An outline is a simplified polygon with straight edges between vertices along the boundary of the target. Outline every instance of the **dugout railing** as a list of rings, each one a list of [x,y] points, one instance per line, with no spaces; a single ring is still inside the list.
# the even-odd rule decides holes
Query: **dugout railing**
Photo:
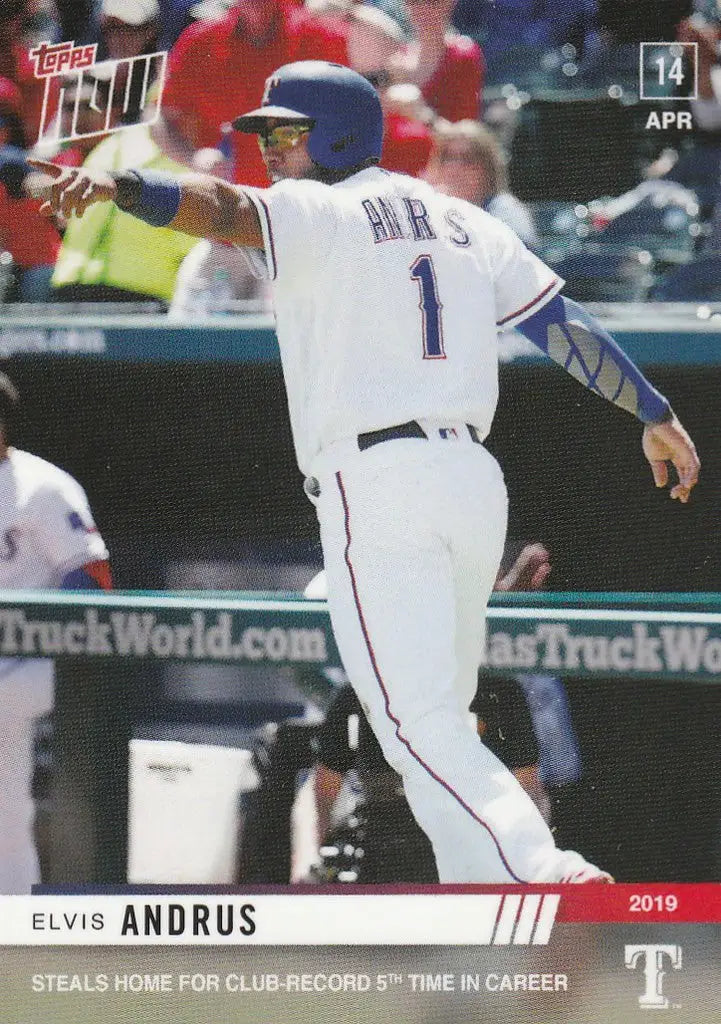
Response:
[[[165,317],[55,317],[23,319],[21,315],[0,318],[0,358],[23,395],[24,417],[19,444],[71,472],[85,487],[99,527],[110,548],[116,585],[122,589],[176,589],[165,569],[175,557],[215,559],[227,552],[237,562],[262,547],[289,561],[318,567],[320,560],[315,512],[303,494],[294,454],[277,346],[270,317],[218,317],[193,324],[173,324]],[[501,341],[500,403],[487,445],[500,461],[507,479],[511,511],[510,536],[545,542],[553,557],[552,589],[566,591],[607,590],[674,592],[718,589],[721,462],[713,457],[721,431],[719,309],[647,303],[642,306],[604,306],[597,310],[623,347],[667,396],[696,441],[704,468],[693,501],[683,510],[654,489],[640,449],[638,423],[583,389],[523,339],[511,334]],[[297,587],[291,580],[240,577],[222,584],[236,589]]]
[[[50,877],[44,880],[52,885],[113,884],[126,880],[128,829],[128,745],[137,722],[147,711],[153,691],[147,680],[154,664],[181,660],[198,668],[217,663],[297,669],[300,687],[308,685],[307,699],[323,709],[333,690],[322,670],[339,665],[325,602],[307,600],[296,594],[75,594],[43,592],[0,593],[0,656],[56,659],[55,719],[50,824]],[[690,698],[689,714],[700,715],[707,745],[714,743],[718,725],[708,713],[708,693],[715,707],[721,679],[721,594],[605,594],[495,595],[488,616],[486,666],[493,674],[550,673],[575,682],[585,693],[610,694],[631,690],[643,732],[644,707],[663,708],[669,696],[677,716],[679,695]],[[648,746],[649,767],[672,764],[677,752]],[[634,748],[616,748],[615,758],[633,761]],[[681,805],[688,806],[696,794],[678,792]],[[609,746],[617,742],[608,718],[605,724]],[[681,749],[678,758],[693,756],[693,752]]]

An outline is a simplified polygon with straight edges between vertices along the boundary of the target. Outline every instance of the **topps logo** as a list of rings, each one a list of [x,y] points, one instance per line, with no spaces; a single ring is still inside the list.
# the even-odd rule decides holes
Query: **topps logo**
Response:
[[[672,967],[676,970],[682,969],[682,946],[672,945],[638,944],[640,945],[625,945],[625,966],[632,970],[642,964],[645,981],[645,990],[638,1000],[640,1008],[653,1010],[668,1009],[670,1005],[669,999],[663,995],[663,980],[666,975],[666,962],[664,958],[668,958]]]
[[[91,66],[95,63],[97,44],[75,47],[73,42],[65,42],[54,45],[47,42],[41,44],[34,50],[30,52],[30,56],[36,64],[35,77],[44,78]]]
[[[127,119],[132,97],[136,124],[145,119],[143,115],[148,104],[148,92],[151,82],[157,83],[156,107],[154,117],[147,122],[152,124],[159,116],[167,62],[167,52],[163,51],[121,60],[108,60],[96,65],[97,44],[76,47],[73,42],[51,43],[43,42],[28,54],[35,64],[35,77],[46,80],[38,142],[66,142],[81,138],[102,135],[132,126]],[[104,128],[90,132],[78,131],[79,113],[82,105],[96,113],[105,114]],[[118,108],[125,119],[122,125],[110,125],[114,106]],[[66,109],[63,100],[68,89],[76,99],[71,109]],[[86,83],[85,72],[92,68],[102,70],[102,75],[89,75]],[[57,109],[52,101],[56,86],[60,86]],[[98,77],[107,85],[107,89],[99,90]],[[89,96],[83,89],[84,83],[89,86]]]

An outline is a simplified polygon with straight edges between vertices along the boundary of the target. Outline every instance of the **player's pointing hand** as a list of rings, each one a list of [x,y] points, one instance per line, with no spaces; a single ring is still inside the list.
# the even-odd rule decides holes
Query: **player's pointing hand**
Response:
[[[678,482],[671,489],[671,497],[684,503],[688,502],[691,490],[697,482],[700,468],[700,462],[693,441],[675,415],[670,421],[656,424],[650,424],[645,427],[642,442],[644,453],[651,466],[656,487],[665,487],[668,482],[668,461],[672,461],[678,476]]]
[[[99,171],[92,171],[82,168],[66,168],[50,162],[30,158],[28,162],[40,175],[31,186],[33,197],[45,200],[40,212],[59,214],[68,217],[73,213],[80,217],[92,203],[113,200],[117,197],[117,186],[115,181],[109,174]]]

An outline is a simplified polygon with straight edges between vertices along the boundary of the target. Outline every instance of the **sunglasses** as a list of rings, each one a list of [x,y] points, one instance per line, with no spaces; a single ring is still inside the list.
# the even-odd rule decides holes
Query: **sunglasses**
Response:
[[[294,148],[303,136],[308,134],[311,130],[309,126],[292,125],[288,124],[266,129],[258,133],[258,139],[260,147],[263,153],[270,148],[285,150]]]

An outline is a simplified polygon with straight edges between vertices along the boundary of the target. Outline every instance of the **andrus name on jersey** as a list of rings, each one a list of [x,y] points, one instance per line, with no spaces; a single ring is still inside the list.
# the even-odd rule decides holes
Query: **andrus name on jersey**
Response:
[[[387,195],[363,199],[362,204],[370,225],[375,244],[387,241],[406,239],[417,241],[438,239],[439,235],[432,223],[430,215],[423,201],[417,198],[405,197],[400,199]],[[464,247],[470,245],[470,237],[461,225],[462,215],[458,210],[448,210],[444,215],[446,226],[452,230],[447,236],[452,243],[460,247]]]

